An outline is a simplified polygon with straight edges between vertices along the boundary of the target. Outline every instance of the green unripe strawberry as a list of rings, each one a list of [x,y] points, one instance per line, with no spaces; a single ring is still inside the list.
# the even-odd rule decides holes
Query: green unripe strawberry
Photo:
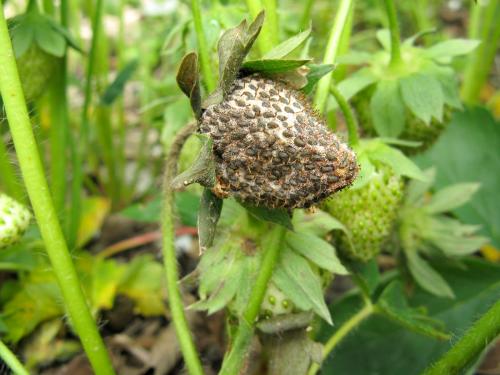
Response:
[[[21,56],[17,60],[18,70],[24,92],[25,98],[28,102],[33,101],[40,97],[42,93],[46,90],[49,83],[52,78],[61,59],[44,51],[35,44],[32,44],[28,50]]]
[[[6,195],[0,193],[0,249],[16,243],[20,239],[27,228],[31,219],[31,215],[28,209],[13,199]]]
[[[447,126],[451,116],[451,108],[445,105],[444,110],[443,120],[439,121],[432,119],[429,125],[409,112],[407,113],[405,121],[405,127],[403,131],[398,137],[403,140],[412,141],[421,143],[421,145],[414,147],[409,147],[399,146],[405,154],[412,155],[423,152],[432,146],[437,140]],[[373,123],[373,119],[370,107],[370,98],[373,93],[373,88],[365,89],[354,97],[351,102],[356,111],[359,122],[366,135],[372,136],[376,136],[376,132]]]
[[[338,248],[343,254],[352,259],[366,262],[378,254],[381,250],[384,243],[388,238],[397,216],[398,209],[401,203],[403,195],[403,179],[387,167],[378,167],[370,181],[358,189],[350,189],[342,192],[333,197],[327,204],[327,210],[344,224],[350,233],[350,239],[344,234],[339,235],[336,240]]]

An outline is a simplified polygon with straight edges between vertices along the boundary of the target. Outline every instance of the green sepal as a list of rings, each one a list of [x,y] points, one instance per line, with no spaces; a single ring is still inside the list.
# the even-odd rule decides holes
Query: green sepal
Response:
[[[215,235],[217,224],[222,208],[223,201],[212,193],[209,189],[205,188],[201,198],[197,224],[198,229],[199,247],[202,254],[208,247],[212,246]]]
[[[281,59],[288,55],[301,45],[305,41],[309,38],[311,31],[311,26],[308,29],[286,40],[270,50],[262,56],[262,60],[272,60]]]
[[[178,71],[176,78],[177,83],[179,87],[190,100],[191,107],[195,115],[196,119],[200,119],[202,110],[201,107],[201,99],[199,77],[198,57],[196,53],[192,52],[184,56]]]
[[[307,84],[300,90],[306,95],[310,94],[316,85],[319,80],[324,76],[334,70],[336,66],[332,64],[307,64],[309,71],[306,76]]]
[[[203,135],[197,135],[202,139],[204,143],[196,159],[189,169],[174,178],[170,186],[175,190],[178,190],[191,184],[196,183],[208,188],[213,188],[216,180],[214,154],[213,156],[212,148],[213,142],[211,138]]]
[[[241,205],[253,216],[258,219],[262,221],[266,221],[277,224],[281,225],[289,230],[293,230],[293,225],[288,211],[280,208],[274,209],[261,206],[255,206],[240,202]]]

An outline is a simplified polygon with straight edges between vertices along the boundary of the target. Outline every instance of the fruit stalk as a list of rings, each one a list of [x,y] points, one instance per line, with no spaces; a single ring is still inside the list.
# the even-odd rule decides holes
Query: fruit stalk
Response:
[[[331,30],[323,62],[325,64],[333,64],[337,56],[340,45],[340,41],[346,24],[348,24],[349,13],[353,11],[354,0],[342,0],[340,3],[333,26]],[[314,99],[314,106],[323,114],[325,107],[332,78],[332,72],[326,75],[319,81],[316,93]]]
[[[270,233],[264,240],[262,250],[264,254],[259,274],[257,278],[246,309],[235,334],[231,349],[224,359],[219,375],[226,375],[239,374],[245,362],[245,357],[248,353],[249,348],[253,334],[254,326],[257,317],[270,279],[275,265],[278,261],[280,249],[281,249],[286,231],[285,227],[275,224]]]
[[[364,307],[343,324],[330,338],[325,345],[323,349],[322,359],[325,360],[340,341],[344,338],[354,329],[362,322],[371,315],[372,315],[375,310],[373,304],[366,298]],[[318,364],[313,363],[308,371],[308,375],[315,375],[320,368]]]
[[[402,62],[401,52],[400,47],[400,42],[399,27],[397,17],[396,8],[393,0],[384,0],[384,3],[386,10],[388,18],[390,34],[391,42],[391,54],[390,67],[395,68],[399,66]]]
[[[428,368],[422,375],[436,375],[443,374],[452,375],[459,374],[471,364],[480,354],[500,333],[500,299],[479,319],[447,353],[439,360]]]
[[[208,47],[205,34],[203,27],[201,13],[201,7],[200,0],[191,0],[191,6],[193,15],[193,19],[197,36],[198,48],[200,56],[201,67],[203,74],[203,79],[207,89],[209,93],[214,90],[216,86],[216,82],[210,66],[210,60],[209,56]]]
[[[178,159],[183,145],[187,139],[196,129],[197,123],[191,123],[182,129],[178,134],[173,142],[169,153],[166,159],[166,164],[163,185],[162,230],[162,251],[163,255],[169,304],[173,322],[183,356],[190,375],[203,375],[203,369],[191,335],[185,314],[181,294],[178,283],[179,275],[174,243],[174,211],[173,191],[171,187],[171,183],[173,179],[177,174],[178,164]]]
[[[29,375],[28,371],[10,349],[0,340],[0,357],[10,368],[15,375]]]
[[[72,322],[92,365],[96,374],[114,374],[110,359],[88,307],[60,226],[50,193],[31,125],[15,61],[12,47],[3,11],[2,3],[0,0],[0,91],[2,95],[21,170],[29,197],[36,217],[45,246]]]
[[[348,103],[340,92],[334,84],[330,88],[330,92],[336,100],[343,114],[345,119],[348,132],[349,144],[352,147],[356,146],[359,142],[358,129],[356,118],[351,108]]]

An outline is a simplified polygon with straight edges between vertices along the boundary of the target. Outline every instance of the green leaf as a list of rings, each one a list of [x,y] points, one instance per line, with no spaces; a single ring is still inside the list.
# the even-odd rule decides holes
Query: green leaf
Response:
[[[375,258],[373,258],[367,262],[360,262],[348,259],[343,259],[344,263],[350,272],[352,277],[357,280],[357,284],[361,287],[365,295],[370,296],[374,293],[380,281],[380,274],[377,262]]]
[[[424,289],[437,296],[449,298],[454,298],[455,296],[453,290],[437,271],[430,266],[426,261],[419,256],[417,252],[410,251],[406,253],[408,264],[408,268],[417,283]]]
[[[53,29],[49,27],[46,27],[44,23],[43,26],[40,26],[35,29],[35,39],[40,48],[46,52],[57,57],[64,57],[66,50],[66,40],[63,36]]]
[[[368,64],[373,61],[373,55],[370,53],[363,51],[359,51],[351,50],[351,51],[338,57],[337,61],[339,64],[356,65]]]
[[[420,375],[428,365],[436,360],[454,344],[454,340],[440,341],[415,333],[375,313],[359,327],[347,335],[323,363],[322,374],[347,374]],[[432,296],[419,288],[415,289],[409,298],[409,306],[419,306],[427,311],[428,318],[442,321],[447,331],[455,337],[461,336],[466,329],[497,300],[500,294],[500,265],[486,262],[476,258],[470,258],[465,261],[465,268],[452,267],[443,263],[435,264],[436,268],[449,284],[454,286],[457,299],[451,300]],[[318,338],[321,342],[326,342],[334,332],[359,310],[362,300],[359,294],[344,297],[329,307],[335,314],[335,327],[324,324],[317,328]]]
[[[481,194],[475,194],[467,204],[452,211],[464,223],[481,225],[481,233],[490,238],[495,247],[500,248],[500,200],[497,195],[500,190],[500,181],[496,172],[500,169],[500,160],[498,152],[500,141],[500,123],[496,121],[488,110],[478,107],[468,108],[463,112],[455,113],[450,124],[435,145],[424,155],[416,160],[424,167],[435,165],[437,169],[436,187],[440,188],[461,182],[481,182]]]
[[[13,20],[16,20],[9,25],[9,30],[12,41],[12,44],[16,58],[20,57],[28,50],[32,43],[34,39],[35,32],[33,26],[28,22],[23,22],[24,16],[18,16]]]
[[[69,30],[51,19],[48,19],[48,21],[53,28],[61,35],[66,39],[67,44],[77,51],[81,52],[82,53],[84,52],[80,45],[78,43],[71,34]]]
[[[338,84],[337,87],[345,99],[348,100],[361,91],[377,81],[377,78],[372,72],[369,68],[362,68],[349,76]]]
[[[205,136],[199,135],[204,141],[202,149],[191,167],[174,178],[171,185],[174,190],[178,190],[191,184],[198,183],[205,187],[212,188],[215,184],[215,163],[212,148],[213,142],[211,138]]]
[[[118,96],[122,94],[127,81],[131,78],[138,66],[139,61],[138,59],[134,59],[126,64],[124,68],[119,72],[113,81],[105,90],[101,97],[101,103],[105,105],[111,105],[115,101]]]
[[[424,55],[430,58],[436,59],[447,58],[468,54],[472,52],[480,44],[480,40],[464,39],[450,39],[436,44],[424,50]]]
[[[439,66],[439,68],[436,68],[433,73],[438,80],[441,85],[442,90],[445,104],[453,108],[459,109],[463,108],[459,93],[459,84],[457,76],[454,70],[449,67]]]
[[[420,206],[424,203],[424,199],[425,195],[429,190],[432,186],[434,184],[436,171],[435,168],[430,168],[422,172],[426,175],[426,180],[413,180],[409,182],[406,188],[405,205],[416,205]]]
[[[284,209],[273,209],[265,207],[248,205],[244,203],[241,203],[243,207],[245,207],[250,214],[260,220],[269,222],[281,225],[290,230],[293,230],[293,226],[291,221],[290,214]]]
[[[401,93],[405,104],[414,115],[429,125],[433,117],[442,122],[443,113],[444,97],[440,83],[434,76],[429,74],[415,73],[401,79],[400,82]]]
[[[200,199],[199,195],[188,191],[183,191],[175,194],[175,201],[177,209],[176,211],[180,217],[182,224],[188,226],[193,227],[197,227],[198,214],[200,207]]]
[[[376,303],[377,308],[377,312],[392,320],[408,329],[420,334],[426,335],[435,339],[446,340],[450,338],[449,334],[437,328],[440,322],[430,319],[418,310],[409,306],[406,300],[401,282],[397,280],[391,282],[383,291]]]
[[[141,255],[136,257],[128,264],[118,287],[117,293],[125,295],[131,299],[135,305],[134,309],[136,313],[146,316],[156,316],[165,314],[165,307],[163,300],[166,296],[166,292],[164,288],[164,276],[162,264],[158,262],[150,255]]]
[[[307,310],[311,309],[328,323],[332,324],[331,316],[325,303],[322,290],[320,278],[312,270],[308,262],[302,257],[289,250],[287,251],[285,247],[281,253],[280,260],[273,274],[272,280],[290,299],[293,303],[303,310]]]
[[[399,92],[398,81],[394,80],[384,81],[379,82],[373,95],[370,101],[370,109],[372,113],[374,125],[375,129],[380,136],[393,137],[397,137],[403,131],[405,123],[405,108]]]
[[[476,183],[460,183],[442,189],[435,193],[425,208],[428,213],[440,213],[450,211],[461,206],[469,201],[476,192],[478,191],[480,184]]]
[[[281,73],[293,70],[306,64],[311,60],[281,60],[277,59],[273,60],[269,59],[263,59],[261,60],[253,60],[247,61],[241,66],[244,70],[252,73],[256,72],[266,74],[270,74]]]
[[[318,266],[331,272],[336,274],[345,275],[349,273],[339,260],[336,254],[335,248],[329,243],[314,235],[305,233],[287,232],[286,239],[287,246],[308,259]]]
[[[306,213],[301,210],[296,210],[292,219],[293,226],[298,233],[304,232],[312,234],[319,237],[323,237],[333,230],[346,230],[342,223],[326,212],[319,210],[313,213]]]
[[[359,153],[357,160],[360,167],[360,171],[358,176],[351,187],[351,189],[359,189],[366,185],[371,179],[375,172],[375,167],[370,160],[369,156],[364,153]]]
[[[126,266],[124,265],[120,265],[113,259],[106,260],[102,259],[96,261],[92,268],[91,281],[91,298],[93,307],[99,309],[111,309],[113,306],[120,280],[125,270]]]
[[[388,29],[381,29],[376,32],[376,37],[379,42],[385,50],[390,51],[391,47],[390,42],[390,33]]]
[[[191,52],[184,57],[179,68],[176,78],[177,83],[183,92],[190,100],[191,107],[197,119],[199,119],[201,115],[201,99],[199,79],[198,57],[196,53]]]
[[[221,211],[223,201],[212,193],[210,190],[205,188],[202,195],[198,217],[198,232],[200,252],[203,252],[212,245]]]
[[[139,222],[154,223],[160,221],[161,203],[161,198],[156,198],[149,201],[144,202],[131,205],[120,211],[120,215],[122,215],[126,217]]]
[[[273,48],[262,56],[262,60],[270,60],[279,59],[283,58],[292,52],[302,44],[309,36],[311,32],[311,28],[308,29],[288,39],[281,43],[277,46]]]
[[[335,65],[331,64],[307,64],[309,71],[306,76],[307,80],[307,84],[300,90],[306,95],[311,93],[317,83],[321,78],[335,69]]]
[[[426,177],[416,164],[408,158],[400,151],[389,146],[381,142],[373,141],[375,146],[369,153],[368,156],[371,160],[379,161],[391,167],[395,173],[404,176],[423,181],[425,181]]]

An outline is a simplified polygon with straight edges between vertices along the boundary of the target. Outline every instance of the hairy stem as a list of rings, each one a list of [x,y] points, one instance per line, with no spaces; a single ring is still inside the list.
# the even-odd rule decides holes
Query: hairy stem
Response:
[[[394,68],[398,67],[402,62],[401,52],[400,47],[400,38],[398,22],[397,18],[397,14],[395,5],[394,0],[384,0],[384,3],[386,10],[388,18],[390,34],[391,42],[391,54],[390,67]]]
[[[358,125],[354,114],[350,106],[344,97],[340,92],[334,84],[330,88],[330,92],[336,100],[343,114],[345,119],[348,132],[349,142],[350,146],[356,146],[359,142],[358,129]]]
[[[203,371],[201,363],[192,338],[184,311],[184,308],[178,284],[179,277],[179,273],[175,251],[174,240],[174,208],[173,191],[171,187],[171,182],[177,173],[178,165],[178,159],[183,145],[187,139],[196,129],[196,123],[192,123],[183,128],[176,137],[167,156],[163,185],[162,232],[162,250],[163,254],[169,304],[173,322],[180,345],[181,350],[188,370],[191,375],[202,375]]]
[[[44,172],[27,109],[7,27],[3,12],[2,2],[0,0],[0,92],[3,98],[6,111],[23,178],[46,249],[61,291],[68,312],[74,327],[81,340],[83,347],[96,374],[115,374],[105,346],[90,312],[60,226]]]
[[[438,375],[442,374],[451,375],[459,374],[471,364],[478,356],[500,333],[500,299],[470,328],[466,331],[462,338],[439,360],[428,368],[422,375]]]
[[[1,181],[0,186],[4,188],[6,193],[10,196],[16,200],[20,202],[24,202],[22,190],[21,185],[19,182],[15,171],[10,158],[9,152],[5,143],[0,134],[0,171]]]
[[[193,16],[193,19],[197,36],[199,55],[200,53],[200,59],[201,67],[203,75],[203,79],[207,89],[210,92],[214,90],[216,86],[216,81],[212,72],[210,64],[210,57],[208,49],[208,45],[206,39],[205,33],[203,29],[200,0],[191,0],[191,4]]]
[[[374,307],[371,302],[366,298],[364,307],[349,319],[340,326],[330,338],[325,345],[323,349],[322,359],[325,360],[328,356],[339,343],[354,329],[359,326],[361,322],[362,322],[371,315],[375,312]],[[315,375],[320,368],[318,364],[313,363],[308,371],[308,375]]]
[[[323,62],[325,64],[333,64],[337,56],[343,31],[349,17],[349,13],[353,11],[354,0],[341,0],[330,34]],[[316,93],[314,99],[314,106],[322,113],[324,112],[332,78],[332,72],[326,75],[319,81]]]
[[[249,350],[253,333],[255,322],[258,316],[262,302],[266,292],[268,283],[272,275],[273,270],[277,262],[284,238],[287,229],[279,225],[274,225],[272,229],[264,239],[262,247],[264,254],[260,268],[260,271],[251,294],[245,311],[235,334],[231,349],[224,359],[219,375],[228,375],[239,374]]]
[[[28,371],[10,349],[0,340],[0,357],[10,368],[15,375],[29,375]]]

